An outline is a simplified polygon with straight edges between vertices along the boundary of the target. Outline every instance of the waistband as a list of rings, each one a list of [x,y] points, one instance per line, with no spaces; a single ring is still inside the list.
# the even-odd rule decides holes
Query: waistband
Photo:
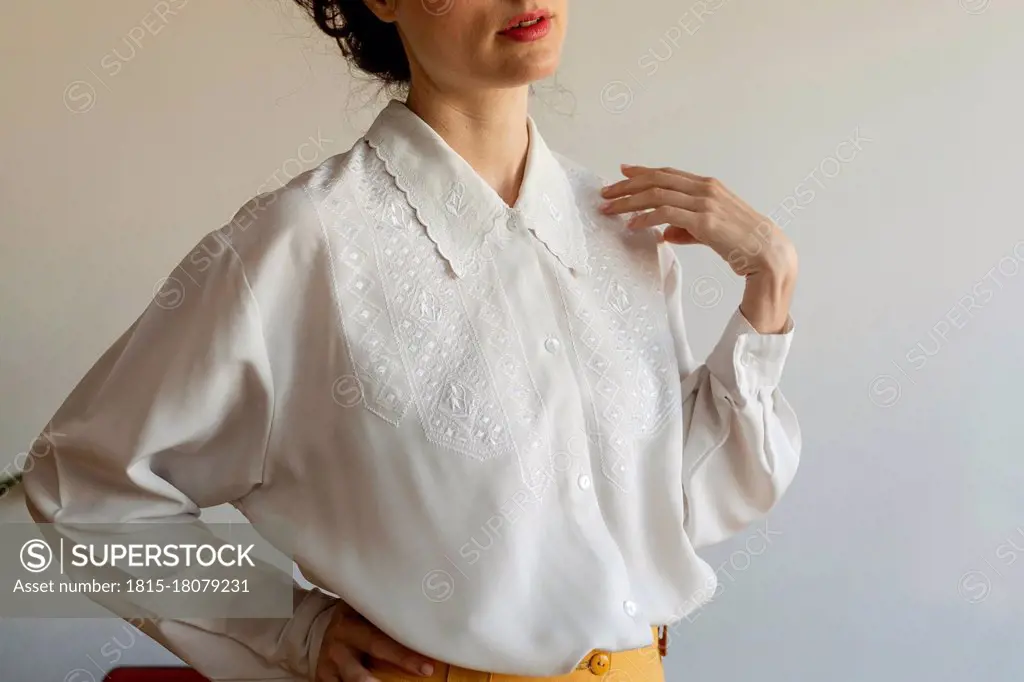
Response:
[[[643,647],[620,651],[594,649],[581,659],[574,670],[568,674],[545,677],[525,677],[475,670],[441,662],[435,662],[432,675],[415,678],[424,682],[521,682],[525,680],[535,681],[540,680],[572,682],[595,682],[599,679],[634,682],[663,682],[661,659],[667,654],[667,627],[652,626],[652,643]],[[383,682],[412,682],[412,676],[387,662],[375,661],[371,674]]]

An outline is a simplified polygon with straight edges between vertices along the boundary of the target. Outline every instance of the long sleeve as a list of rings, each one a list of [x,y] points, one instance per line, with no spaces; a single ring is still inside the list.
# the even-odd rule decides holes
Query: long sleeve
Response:
[[[684,434],[682,469],[685,506],[684,528],[695,547],[718,543],[766,515],[787,490],[797,470],[801,448],[801,433],[796,415],[778,387],[795,328],[790,317],[782,334],[759,334],[736,308],[704,365],[696,364],[689,346],[683,318],[681,268],[677,257],[666,242],[661,245],[668,315],[679,365],[682,390]]]
[[[275,390],[257,302],[239,255],[219,232],[210,232],[165,281],[149,306],[89,370],[54,415],[42,438],[53,442],[49,456],[39,458],[24,477],[27,506],[36,522],[83,530],[91,524],[182,523],[205,527],[198,520],[200,509],[235,501],[260,484],[274,410]],[[291,618],[156,618],[144,620],[143,631],[212,680],[309,680],[335,597],[320,590],[305,590],[277,568],[279,589],[292,589],[294,613]],[[121,617],[117,599],[100,602]]]

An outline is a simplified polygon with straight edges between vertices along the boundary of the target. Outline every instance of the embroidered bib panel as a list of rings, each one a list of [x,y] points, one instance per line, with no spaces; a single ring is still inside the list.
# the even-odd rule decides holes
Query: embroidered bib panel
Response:
[[[336,183],[314,198],[331,245],[337,300],[349,354],[365,408],[397,427],[412,408],[429,441],[476,461],[515,457],[525,484],[542,486],[554,452],[563,444],[545,442],[551,418],[531,371],[512,307],[523,302],[509,300],[497,263],[515,222],[488,215],[487,234],[476,257],[467,261],[463,277],[455,277],[387,164],[368,147],[359,147],[349,160],[358,183]],[[666,318],[656,244],[650,233],[631,233],[619,222],[604,218],[583,203],[563,219],[581,220],[588,253],[584,274],[575,275],[563,269],[556,273],[560,300],[546,303],[558,307],[570,332],[568,346],[579,368],[589,449],[605,478],[624,491],[629,487],[629,465],[644,440],[656,433],[679,403],[678,373]],[[576,196],[589,198],[594,180],[583,173],[568,171]],[[456,202],[460,190],[456,186],[445,202]]]

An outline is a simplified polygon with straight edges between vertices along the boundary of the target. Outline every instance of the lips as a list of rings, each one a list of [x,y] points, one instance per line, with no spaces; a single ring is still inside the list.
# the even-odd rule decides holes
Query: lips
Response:
[[[550,12],[543,10],[538,10],[514,17],[500,33],[505,33],[528,28],[535,26],[549,19],[550,17]]]
[[[548,34],[551,27],[550,12],[542,9],[514,17],[498,35],[511,40],[522,43],[528,43],[540,40]]]

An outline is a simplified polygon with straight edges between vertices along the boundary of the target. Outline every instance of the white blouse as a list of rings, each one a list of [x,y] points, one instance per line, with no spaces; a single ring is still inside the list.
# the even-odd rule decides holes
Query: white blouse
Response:
[[[723,540],[764,515],[788,488],[798,464],[801,440],[797,417],[777,387],[793,334],[759,335],[737,309],[704,365],[695,363],[683,328],[680,262],[654,230],[629,231],[621,218],[599,214],[601,179],[550,150],[530,119],[527,168],[518,202],[511,208],[427,125],[401,102],[391,101],[356,145],[275,191],[251,199],[223,228],[209,232],[172,272],[150,305],[88,372],[54,416],[55,455],[39,460],[25,478],[27,501],[37,520],[75,523],[188,518],[203,508],[230,502],[259,529],[288,528],[302,575],[328,592],[295,587],[298,605],[291,619],[164,620],[149,626],[148,633],[207,676],[219,680],[310,679],[336,595],[397,640],[429,657],[475,669],[523,675],[566,674],[591,648],[622,649],[650,644],[651,626],[675,622],[706,602],[715,590],[715,573],[694,549]]]

